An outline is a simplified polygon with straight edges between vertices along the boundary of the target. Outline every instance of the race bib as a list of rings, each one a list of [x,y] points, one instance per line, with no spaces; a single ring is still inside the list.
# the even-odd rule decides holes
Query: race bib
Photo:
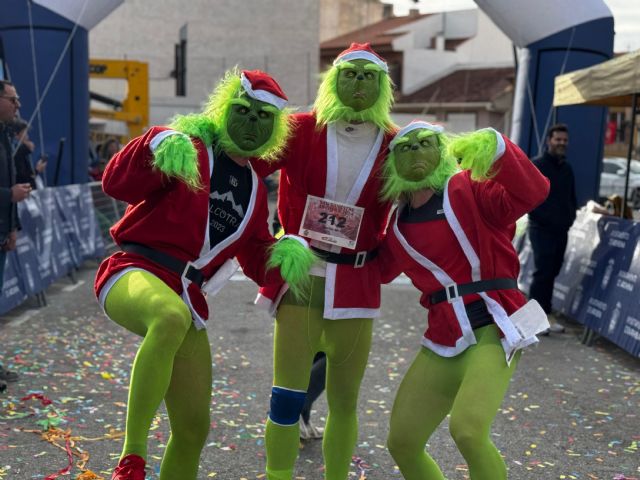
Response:
[[[362,218],[364,213],[364,208],[337,202],[314,196],[308,194],[300,229],[298,235],[330,244],[355,250]]]

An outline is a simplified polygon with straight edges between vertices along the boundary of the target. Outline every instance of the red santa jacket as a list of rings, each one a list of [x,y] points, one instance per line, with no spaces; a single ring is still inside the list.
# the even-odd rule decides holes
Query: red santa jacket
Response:
[[[308,194],[333,200],[337,181],[337,142],[335,126],[331,124],[319,129],[314,113],[294,114],[294,132],[283,157],[275,164],[266,164],[262,162],[254,162],[253,166],[260,175],[265,176],[281,168],[278,202],[278,213],[285,232],[298,235]],[[326,271],[324,317],[330,319],[357,318],[371,318],[379,316],[380,296],[379,270],[368,262],[359,269],[349,265],[327,263]],[[381,186],[380,170],[394,132],[387,133],[379,132],[376,142],[345,203],[361,207],[365,209],[355,250],[341,248],[340,253],[352,254],[376,249],[383,237],[390,210],[390,203],[381,201],[379,197]],[[256,302],[268,307],[273,314],[287,287],[283,286],[262,288]]]
[[[463,257],[459,259],[470,267],[461,269],[453,276],[438,265],[451,264],[457,259],[428,258],[407,241],[397,221],[398,211],[394,213],[376,264],[380,265],[383,282],[388,282],[404,271],[422,293],[420,302],[428,311],[428,325],[422,340],[424,346],[443,356],[455,356],[476,342],[464,305],[463,297],[430,305],[430,295],[449,285],[496,278],[518,278],[520,267],[518,257],[512,244],[516,220],[541,203],[549,192],[549,182],[517,146],[496,132],[499,142],[494,167],[495,176],[490,180],[482,182],[471,181],[470,171],[462,171],[450,178],[445,188],[443,205],[446,221],[461,248],[450,248],[450,254]],[[508,358],[513,351],[536,341],[535,336],[522,342],[509,316],[526,303],[524,295],[518,289],[483,292],[479,294],[502,334],[502,343]],[[430,236],[429,223],[410,224],[412,228],[423,229],[424,236]],[[436,236],[432,236],[432,242],[444,241]]]
[[[265,187],[260,178],[252,171],[252,191],[247,212],[237,231],[213,248],[209,247],[209,208],[210,176],[213,169],[214,155],[211,147],[207,148],[200,139],[191,138],[197,150],[200,176],[202,187],[199,191],[192,191],[184,182],[166,176],[151,166],[153,151],[164,138],[178,132],[162,127],[153,127],[145,134],[129,142],[107,165],[103,178],[103,190],[109,195],[129,204],[125,214],[110,230],[116,244],[131,242],[142,244],[192,264],[202,270],[207,281],[202,289],[215,294],[238,267],[233,258],[237,258],[245,274],[261,285],[272,283],[281,284],[282,280],[278,270],[266,271],[267,248],[275,242],[268,231],[268,211]],[[131,269],[143,269],[157,276],[182,297],[190,309],[196,326],[201,327],[208,316],[207,304],[200,289],[185,278],[139,255],[119,251],[101,263],[95,281],[95,292],[103,306],[108,290],[119,277]]]

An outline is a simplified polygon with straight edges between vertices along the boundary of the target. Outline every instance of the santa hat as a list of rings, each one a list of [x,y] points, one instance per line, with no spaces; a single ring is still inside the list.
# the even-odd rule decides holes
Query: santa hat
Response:
[[[357,43],[352,43],[350,47],[339,54],[334,61],[333,64],[335,66],[345,61],[361,59],[367,60],[379,66],[388,74],[388,67],[386,61],[375,52],[371,47],[369,42],[361,44]]]
[[[241,73],[241,84],[246,93],[252,98],[273,105],[281,110],[287,105],[288,99],[276,81],[271,76],[264,72],[259,70],[243,70]]]
[[[412,131],[418,129],[424,129],[432,131],[439,134],[444,132],[444,127],[427,122],[418,120],[414,120],[398,131],[392,140],[389,145],[389,149],[392,150],[398,142],[398,140]]]

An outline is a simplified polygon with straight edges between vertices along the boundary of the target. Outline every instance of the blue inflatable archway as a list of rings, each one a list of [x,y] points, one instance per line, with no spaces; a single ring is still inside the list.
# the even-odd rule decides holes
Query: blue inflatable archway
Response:
[[[600,63],[612,57],[613,51],[614,24],[611,12],[602,0],[535,0],[475,0],[479,6],[518,47],[518,66],[511,136],[531,158],[537,156],[545,146],[546,133],[550,125],[559,122],[566,123],[570,130],[570,145],[568,151],[568,160],[573,167],[576,178],[576,190],[579,206],[589,199],[597,198],[604,145],[604,134],[606,123],[606,107],[567,107],[553,108],[554,79],[557,75]]]

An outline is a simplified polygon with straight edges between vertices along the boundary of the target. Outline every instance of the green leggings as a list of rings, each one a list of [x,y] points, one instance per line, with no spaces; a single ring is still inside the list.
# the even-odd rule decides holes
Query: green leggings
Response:
[[[206,441],[209,430],[210,418],[209,413],[212,379],[211,355],[206,330],[195,330],[189,310],[180,297],[156,276],[144,271],[133,271],[127,273],[114,284],[106,297],[105,310],[111,319],[128,330],[143,337],[132,367],[126,422],[126,434],[122,455],[135,454],[147,459],[147,439],[151,423],[162,401],[165,401],[170,423],[171,433],[163,459],[160,474],[160,480],[189,480],[196,479],[201,451]]]
[[[327,320],[323,318],[324,292],[324,278],[313,277],[309,302],[297,303],[290,294],[286,294],[278,310],[275,327],[274,350],[274,385],[289,389],[307,391],[313,358],[316,352],[324,351],[327,356],[326,394],[329,411],[323,441],[323,452],[325,464],[325,479],[330,480],[343,480],[347,478],[351,459],[357,438],[358,427],[356,414],[359,388],[367,362],[371,343],[372,319]],[[298,453],[299,439],[299,425],[281,426],[268,419],[266,427],[267,479],[272,480],[290,480]]]
[[[490,439],[491,425],[506,392],[520,356],[519,351],[508,367],[496,325],[490,325],[474,331],[478,343],[455,357],[442,357],[424,347],[419,351],[400,386],[393,405],[388,442],[389,450],[406,480],[445,480],[442,472],[434,461],[425,451],[425,446],[431,435],[450,412],[449,430],[459,450],[467,462],[471,480],[502,480],[507,478],[506,466],[499,452]]]

